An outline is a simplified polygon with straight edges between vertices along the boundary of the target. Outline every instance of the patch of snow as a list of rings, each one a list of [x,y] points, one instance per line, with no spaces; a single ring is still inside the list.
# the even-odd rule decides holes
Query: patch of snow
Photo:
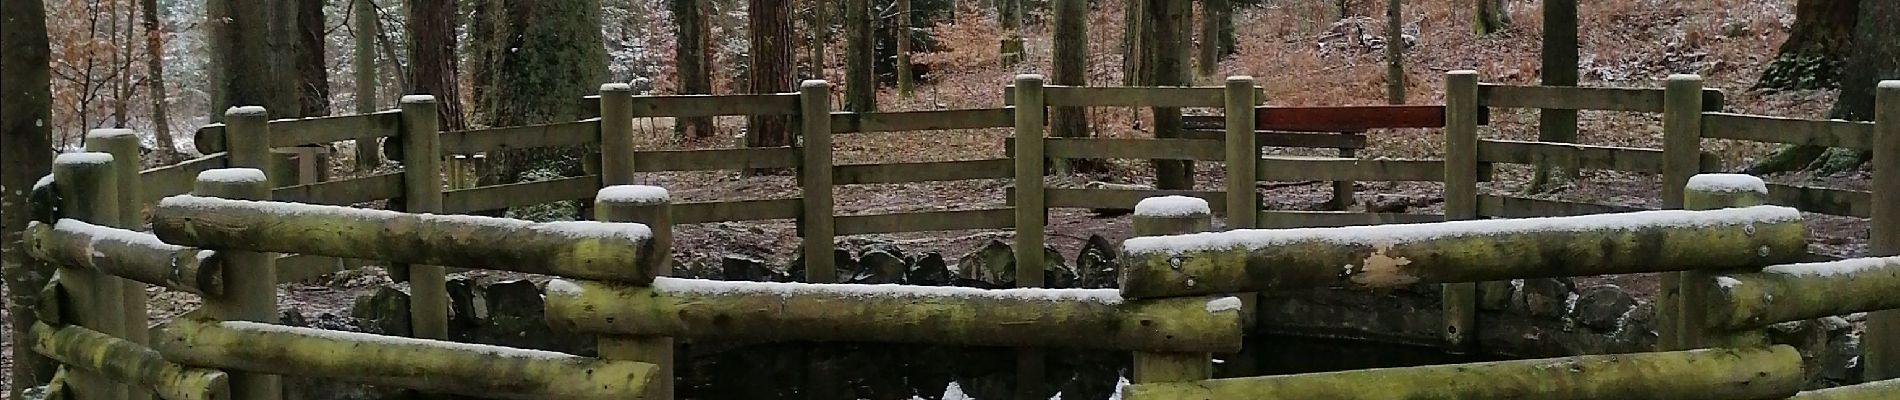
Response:
[[[417,95],[411,94],[413,95],[405,95],[400,98],[400,103],[432,103],[436,101],[434,96],[425,94]]]
[[[164,243],[153,234],[98,225],[74,219],[59,219],[53,226],[54,230],[87,236],[94,240],[118,242],[138,245],[142,247],[146,247],[171,251],[184,250],[185,247]]]
[[[1869,270],[1891,268],[1900,268],[1900,257],[1882,257],[1880,258],[1860,258],[1818,263],[1803,263],[1779,265],[1763,268],[1762,272],[1767,273],[1807,276],[1826,277],[1852,274]]]
[[[557,352],[514,348],[490,345],[463,343],[362,333],[287,326],[247,321],[223,321],[219,322],[209,322],[234,331],[291,335],[321,340],[354,343],[393,345],[421,345],[483,356],[506,358],[570,362],[577,361],[581,357]]]
[[[250,168],[222,168],[207,170],[199,173],[196,180],[201,181],[224,183],[260,183],[267,182],[268,179],[264,172],[258,169]]]
[[[1138,202],[1134,209],[1134,215],[1150,217],[1174,217],[1205,216],[1211,213],[1207,200],[1194,197],[1172,195],[1170,196],[1149,197]]]
[[[109,138],[131,136],[136,137],[136,131],[129,129],[122,129],[102,128],[90,130],[86,135],[86,138],[90,139],[97,138]]]
[[[661,203],[670,200],[670,195],[666,188],[646,185],[616,185],[600,189],[595,197],[597,201],[605,202],[650,204]]]
[[[96,152],[78,152],[76,153],[62,153],[56,156],[54,163],[56,165],[91,165],[106,164],[113,161],[113,157],[110,153]]]
[[[1742,284],[1741,280],[1726,276],[1718,276],[1716,279],[1718,286],[1724,289],[1731,289]]]
[[[1563,217],[1458,221],[1434,223],[1318,228],[1282,229],[1277,230],[1249,229],[1168,236],[1138,237],[1124,241],[1124,251],[1131,254],[1148,253],[1180,254],[1185,252],[1236,249],[1251,250],[1304,242],[1327,242],[1348,245],[1376,246],[1401,244],[1457,237],[1478,237],[1547,232],[1633,231],[1668,227],[1691,228],[1740,225],[1760,223],[1768,224],[1800,221],[1802,217],[1797,209],[1777,206],[1756,206],[1705,211],[1665,210]]]
[[[1693,176],[1687,183],[1686,190],[1690,191],[1724,193],[1736,193],[1747,192],[1767,194],[1768,190],[1764,181],[1756,176],[1742,174],[1699,174]]]
[[[543,233],[563,235],[573,239],[645,240],[651,237],[651,231],[646,225],[635,223],[614,223],[591,221],[575,221],[540,223],[516,219],[463,215],[408,214],[392,211],[367,209],[339,206],[263,201],[239,200],[183,195],[166,197],[158,202],[158,206],[200,209],[214,212],[236,208],[259,210],[265,212],[292,216],[301,215],[319,215],[358,220],[389,220],[406,216],[418,217],[426,224],[482,225],[505,230],[529,230]]]
[[[569,297],[577,297],[581,295],[582,290],[579,286],[568,280],[556,278],[558,279],[550,279],[547,283],[544,290],[547,294],[557,294]]]
[[[962,287],[901,285],[895,284],[820,284],[707,280],[666,277],[657,277],[651,287],[656,293],[680,295],[736,295],[740,294],[782,296],[829,296],[867,298],[919,299],[948,298],[1059,302],[1089,302],[1108,305],[1117,305],[1123,302],[1118,289],[1049,289],[1041,288],[985,289]]]
[[[1242,300],[1237,297],[1228,296],[1210,300],[1206,304],[1206,311],[1210,313],[1215,313],[1232,310],[1240,310],[1243,306]]]
[[[37,191],[51,187],[54,183],[54,175],[48,174],[40,177],[32,187],[32,190]]]
[[[600,86],[599,90],[604,92],[609,91],[631,91],[631,85],[624,83],[605,83]]]
[[[267,110],[261,106],[235,106],[227,109],[224,115],[231,116],[263,116],[268,114]]]

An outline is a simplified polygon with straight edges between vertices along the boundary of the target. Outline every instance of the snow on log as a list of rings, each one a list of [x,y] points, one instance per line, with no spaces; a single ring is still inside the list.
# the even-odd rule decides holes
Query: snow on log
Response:
[[[87,268],[148,284],[206,296],[222,296],[222,262],[215,252],[167,244],[150,234],[96,225],[72,219],[62,219],[50,226],[35,221],[28,226],[27,234],[29,251],[39,258],[61,265]]]
[[[1708,293],[1713,293],[1714,304],[1708,304],[1707,323],[1709,327],[1729,330],[1757,328],[1777,323],[1848,314],[1900,308],[1900,297],[1892,294],[1900,291],[1900,257],[1850,259],[1830,262],[1778,265],[1765,268],[1759,272],[1719,275],[1704,284],[1715,285]]]
[[[601,334],[732,338],[783,341],[859,341],[1025,347],[1043,346],[1175,352],[1235,352],[1242,346],[1239,311],[1200,297],[1123,302],[1113,289],[986,289],[895,285],[819,284],[716,281],[661,277],[650,288],[584,281],[551,280],[547,292],[547,317],[554,328]]]
[[[168,400],[223,400],[230,399],[227,374],[221,371],[188,367],[166,361],[155,351],[133,343],[75,325],[55,327],[42,323],[35,323],[31,329],[33,350],[66,365],[98,373],[115,381],[128,383],[153,390],[159,397]]]
[[[154,330],[153,342],[165,357],[186,364],[249,372],[330,379],[427,391],[504,399],[638,399],[654,376],[655,365],[645,363],[604,360],[545,351],[293,327],[241,321],[216,322],[185,317],[174,320]]]
[[[1244,230],[1128,239],[1123,248],[1122,296],[1144,298],[1257,291],[1291,288],[1338,287],[1386,288],[1423,283],[1475,282],[1511,279],[1753,267],[1796,261],[1806,253],[1805,232],[1799,211],[1787,207],[1761,206],[1707,211],[1672,210],[1550,218],[1458,221],[1440,223],[1273,230]]]
[[[1795,394],[1803,384],[1802,361],[1797,351],[1787,345],[1762,348],[1696,350],[1676,352],[1624,354],[1364,370],[1131,385],[1123,390],[1125,400],[1233,399],[1495,399],[1544,398],[1586,400],[1682,399],[1729,400],[1782,398]]]
[[[468,216],[416,214],[321,205],[236,200],[176,195],[162,200],[153,212],[153,231],[165,242],[215,249],[291,253],[403,263],[491,269],[638,283],[651,281],[649,269],[638,267],[641,253],[649,250],[651,231],[643,224],[582,221],[537,223],[522,220]]]
[[[1768,189],[1764,181],[1758,177],[1744,174],[1699,174],[1691,177],[1687,183],[1685,191],[1729,193],[1741,192],[1748,193],[1768,194]]]
[[[1787,400],[1885,400],[1894,398],[1900,394],[1900,379],[1890,379],[1853,385],[1801,392]]]

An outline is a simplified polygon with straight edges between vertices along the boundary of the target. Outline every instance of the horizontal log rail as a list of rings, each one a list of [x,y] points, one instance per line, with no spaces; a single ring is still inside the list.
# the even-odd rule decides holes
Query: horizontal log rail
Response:
[[[330,205],[350,205],[401,197],[403,192],[403,178],[401,172],[395,172],[348,179],[276,188],[272,191],[271,196],[275,201]]]
[[[1123,244],[1121,289],[1125,297],[1142,298],[1300,288],[1345,287],[1386,288],[1425,283],[1452,283],[1537,278],[1756,267],[1792,262],[1806,255],[1806,231],[1799,211],[1784,207],[1762,206],[1708,211],[1675,210],[1504,221],[1482,220],[1403,225],[1275,230],[1249,230],[1129,239]]]
[[[1640,112],[1660,113],[1664,111],[1664,89],[1599,87],[1543,86],[1517,86],[1484,83],[1479,86],[1479,107],[1554,109]],[[1703,111],[1721,111],[1725,102],[1725,96],[1719,89],[1703,89]]]
[[[670,205],[673,224],[691,224],[721,222],[790,219],[800,218],[802,199],[798,198],[780,199],[677,203]]]
[[[1613,205],[1508,196],[1479,195],[1477,207],[1479,216],[1499,218],[1527,218],[1575,216],[1632,212],[1648,210],[1646,208],[1622,205]]]
[[[598,175],[587,176],[561,178],[545,181],[527,182],[444,191],[442,205],[444,213],[461,214],[562,201],[591,198],[600,186]]]
[[[366,114],[293,119],[282,119],[269,121],[270,147],[291,147],[323,144],[369,137],[394,137],[400,134],[400,111],[389,110]],[[210,124],[201,127],[194,133],[194,145],[202,155],[225,151],[224,124]]]
[[[1875,135],[1875,124],[1868,122],[1837,120],[1816,120],[1728,113],[1704,113],[1702,117],[1701,136],[1706,138],[1734,139],[1760,142],[1860,149],[1871,149]]]
[[[833,133],[855,133],[898,132],[967,129],[1008,128],[1014,126],[1014,108],[993,108],[989,109],[943,110],[888,112],[831,112],[831,125]]]
[[[1884,380],[1801,392],[1787,400],[1878,400],[1890,398],[1895,393],[1900,393],[1900,379]]]
[[[1258,227],[1266,229],[1334,227],[1441,222],[1445,221],[1443,215],[1391,213],[1373,213],[1342,211],[1291,211],[1270,210],[1260,212],[1258,218]]]
[[[769,94],[678,95],[650,96],[633,96],[630,104],[633,117],[696,117],[766,115],[798,115],[798,93],[773,93]]]
[[[1239,309],[1219,306],[1228,303],[1207,296],[1123,302],[1113,289],[987,289],[890,285],[820,284],[745,282],[660,278],[649,288],[584,281],[552,280],[547,295],[548,322],[559,329],[605,334],[752,339],[784,341],[860,341],[1018,347],[1052,347],[1191,352],[1234,352],[1242,346]]]
[[[1657,174],[1662,172],[1665,155],[1661,149],[1654,149],[1544,142],[1501,140],[1481,140],[1478,149],[1478,162],[1525,164],[1538,164],[1545,163],[1572,168],[1610,170]]]
[[[510,219],[452,215],[408,214],[388,211],[290,203],[231,200],[205,197],[179,196],[162,200],[153,212],[153,230],[164,242],[215,249],[286,253],[378,260],[401,263],[489,269],[642,283],[651,279],[654,273],[642,265],[641,254],[649,251],[650,230],[644,225],[580,221],[540,223]]]
[[[759,148],[743,148],[687,150],[643,151],[635,152],[633,157],[635,170],[644,172],[729,170],[788,168],[798,168],[799,150],[793,147],[761,147]]]
[[[154,330],[154,342],[165,357],[179,363],[246,372],[319,378],[453,394],[508,399],[639,399],[656,374],[656,366],[647,363],[603,360],[552,352],[326,330],[236,321],[221,322],[200,320],[187,316],[167,323]]]
[[[1873,197],[1871,192],[1815,187],[1788,185],[1769,183],[1768,187],[1769,191],[1769,203],[1797,208],[1804,211],[1831,215],[1864,218],[1871,218]]]
[[[889,214],[834,216],[835,235],[844,235],[944,231],[982,229],[1006,229],[1014,226],[1014,210],[1010,208],[996,209],[939,211],[896,213]]]
[[[991,159],[985,160],[874,164],[857,164],[835,165],[832,172],[834,185],[878,184],[964,180],[975,179],[997,179],[1014,177],[1012,159]]]
[[[1355,133],[1256,131],[1255,145],[1262,147],[1320,148],[1347,149],[1363,149],[1368,147],[1367,135]],[[1183,132],[1182,138],[1201,140],[1225,140],[1226,131],[1210,129],[1191,129]]]
[[[1225,106],[1225,88],[1220,86],[1204,87],[1108,87],[1044,85],[1044,104],[1051,106],[1152,107],[1193,107],[1220,108]],[[1004,88],[1003,100],[1006,106],[1015,106],[1015,85],[1009,85]],[[1264,102],[1264,89],[1255,87],[1255,105]]]
[[[1044,145],[1045,156],[1053,158],[1149,159],[1187,160],[1204,161],[1224,161],[1225,150],[1221,142],[1195,139],[1147,139],[1125,138],[1047,138]]]
[[[1765,327],[1772,324],[1838,315],[1900,308],[1900,296],[1891,295],[1900,291],[1900,257],[1850,259],[1828,262],[1779,265],[1767,267],[1758,272],[1717,275],[1715,279],[1706,281],[1715,304],[1708,304],[1707,326],[1720,329],[1738,330]]]
[[[1801,355],[1792,347],[1780,345],[1765,348],[1697,350],[1674,352],[1602,355],[1397,368],[1356,370],[1306,374],[1218,379],[1187,382],[1145,383],[1128,386],[1123,393],[1129,400],[1198,399],[1214,400],[1335,398],[1346,399],[1481,399],[1540,398],[1586,400],[1665,399],[1743,400],[1784,398],[1799,391],[1803,382]]]
[[[1077,189],[1049,188],[1044,190],[1047,208],[1133,209],[1141,200],[1152,197],[1169,196],[1185,196],[1199,198],[1205,200],[1216,215],[1224,215],[1226,208],[1226,192],[1220,191],[1174,190],[1134,190],[1097,188]]]
[[[208,170],[226,168],[229,159],[225,153],[214,153],[170,165],[143,170],[139,174],[142,187],[142,204],[151,204],[163,198],[190,192],[199,174]]]
[[[29,252],[35,257],[58,265],[86,268],[148,284],[205,296],[221,296],[223,292],[223,262],[216,252],[190,248],[164,243],[152,234],[96,225],[72,219],[62,219],[51,225],[33,221],[25,233]]]
[[[521,149],[578,146],[599,144],[600,119],[588,119],[579,121],[458,131],[442,132],[438,140],[442,154],[472,154]]]
[[[168,400],[230,400],[229,376],[222,371],[190,367],[168,361],[157,352],[138,344],[75,325],[53,326],[37,322],[30,329],[32,350],[66,365],[99,374],[117,382],[128,383],[153,391],[160,398]]]
[[[1311,180],[1330,181],[1443,181],[1445,177],[1443,160],[1405,160],[1283,156],[1265,156],[1258,162],[1256,176],[1260,181],[1306,181]]]

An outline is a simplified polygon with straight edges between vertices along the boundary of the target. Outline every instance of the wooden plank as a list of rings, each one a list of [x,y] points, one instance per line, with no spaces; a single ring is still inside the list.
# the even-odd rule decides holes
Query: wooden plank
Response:
[[[989,160],[879,164],[837,165],[833,170],[833,185],[896,183],[1008,178],[1013,177],[1013,159],[993,159]]]
[[[998,128],[1012,127],[1014,123],[1014,108],[997,108],[991,109],[945,110],[895,112],[868,112],[864,113],[836,112],[831,114],[831,124],[833,133],[857,133]]]
[[[1768,184],[1770,204],[1792,207],[1807,212],[1831,215],[1867,218],[1871,216],[1873,196],[1870,192],[1776,184]]]
[[[774,94],[689,95],[649,96],[634,96],[632,100],[633,117],[698,117],[740,115],[797,115],[799,110],[798,93],[778,93]]]
[[[1532,164],[1544,161],[1571,168],[1599,169],[1646,173],[1662,173],[1664,155],[1663,150],[1639,148],[1581,145],[1577,144],[1500,140],[1481,140],[1478,149],[1478,162],[1499,163]]]
[[[1444,215],[1385,213],[1344,212],[1332,211],[1294,211],[1266,210],[1259,213],[1259,227],[1263,229],[1279,229],[1317,227],[1333,227],[1444,222]]]
[[[635,170],[642,172],[726,170],[758,169],[765,168],[798,168],[799,149],[794,147],[767,147],[765,148],[746,148],[691,150],[645,151],[635,152],[634,158]]]
[[[276,201],[330,205],[349,205],[399,197],[403,195],[403,182],[402,172],[396,172],[342,180],[300,185],[278,188],[272,191],[272,199]]]
[[[1097,87],[1045,86],[1046,104],[1050,106],[1115,107],[1223,107],[1225,103],[1225,87]]]
[[[1445,122],[1444,107],[1433,105],[1382,105],[1376,106],[1292,107],[1256,107],[1256,130],[1271,130],[1323,132],[1348,132],[1392,128],[1442,128]]]
[[[1052,88],[1083,89],[1084,94],[1090,90],[1098,90],[1094,93],[1119,92],[1137,94],[1126,94],[1122,96],[1133,96],[1137,99],[1143,95],[1138,92],[1172,92],[1165,96],[1183,97],[1196,103],[1207,103],[1203,105],[1177,105],[1177,107],[1200,107],[1217,108],[1224,107],[1224,87],[1084,87],[1062,86],[1044,86],[1045,92]],[[1004,87],[1004,105],[1009,106],[1015,105],[1015,86],[1011,84]],[[1266,97],[1263,88],[1255,87],[1255,105],[1263,104]],[[1164,107],[1163,105],[1147,104],[1104,104],[1100,106],[1147,107]],[[1051,106],[1076,106],[1072,104],[1058,104],[1052,100],[1045,99],[1045,104]],[[1118,103],[1123,103],[1135,100],[1113,100]],[[1095,102],[1108,100],[1085,100]],[[1111,89],[1105,92],[1099,89]],[[1209,93],[1196,93],[1204,91]]]
[[[575,146],[597,144],[599,140],[600,121],[596,118],[581,121],[475,130],[443,132],[440,138],[440,146],[443,154],[470,154],[532,148]]]
[[[1529,218],[1586,215],[1631,212],[1644,210],[1644,208],[1628,206],[1574,202],[1528,198],[1505,196],[1479,195],[1478,214],[1484,217],[1509,218]]]
[[[1221,142],[1195,139],[1135,139],[1083,138],[1047,138],[1046,142],[1045,155],[1052,158],[1152,159],[1211,161],[1223,161],[1225,156]]]
[[[1440,160],[1371,160],[1351,158],[1267,156],[1261,159],[1257,166],[1257,178],[1263,181],[1444,181],[1444,163]]]
[[[873,215],[835,216],[836,235],[849,235],[982,229],[1003,229],[1012,228],[1014,224],[1014,208],[1003,208],[999,209],[943,211]]]
[[[1226,201],[1225,191],[1159,190],[1082,189],[1068,189],[1050,188],[1045,190],[1048,207],[1053,208],[1127,209],[1131,209],[1144,198],[1164,196],[1184,196],[1201,198],[1207,201],[1211,210],[1219,215],[1225,215]]]
[[[674,225],[718,222],[786,219],[797,219],[801,213],[802,198],[713,202],[677,203],[670,206]]]
[[[442,193],[443,213],[452,214],[461,214],[514,207],[540,204],[558,201],[592,198],[599,187],[599,175],[562,178],[553,180],[499,185],[449,191]]]
[[[1345,149],[1363,149],[1368,147],[1367,135],[1355,133],[1294,132],[1256,131],[1255,145],[1262,147],[1320,148]],[[1192,129],[1184,131],[1183,138],[1201,140],[1225,140],[1225,131],[1212,129]]]
[[[400,112],[395,109],[367,114],[272,120],[268,123],[271,131],[270,147],[292,147],[317,144],[324,144],[367,137],[394,137],[399,135]],[[224,124],[209,124],[200,127],[195,133],[194,145],[201,153],[210,154],[224,151]]]
[[[1701,137],[1708,138],[1735,139],[1761,142],[1861,149],[1870,149],[1874,140],[1875,124],[1868,122],[1837,120],[1816,120],[1724,113],[1704,113],[1702,118]]]
[[[1663,89],[1637,88],[1533,86],[1521,86],[1490,84],[1481,84],[1479,90],[1480,106],[1491,107],[1646,112],[1663,112]],[[1720,111],[1724,102],[1724,96],[1720,90],[1704,89],[1703,111]]]
[[[204,171],[214,169],[225,168],[227,164],[226,153],[214,153],[171,165],[144,170],[139,173],[141,188],[141,203],[152,204],[165,197],[189,193],[194,186],[197,176]]]

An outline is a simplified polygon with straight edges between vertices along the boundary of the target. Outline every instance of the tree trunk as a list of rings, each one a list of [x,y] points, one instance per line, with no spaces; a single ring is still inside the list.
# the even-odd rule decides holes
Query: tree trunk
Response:
[[[678,94],[711,94],[710,66],[711,62],[709,7],[701,0],[669,0],[676,29],[676,73],[679,79]],[[709,138],[714,134],[713,119],[709,117],[681,118],[676,125],[676,131],[680,138],[690,140]]]
[[[375,34],[377,30],[375,5],[369,0],[352,0],[352,31],[354,42],[353,55],[355,111],[359,114],[367,114],[377,111],[378,102],[377,98],[378,78],[375,45]],[[359,170],[367,171],[379,166],[382,155],[379,138],[359,138],[356,142],[357,149],[356,164]]]
[[[1123,86],[1139,86],[1147,76],[1144,70],[1147,49],[1143,46],[1148,25],[1145,20],[1145,0],[1124,0],[1124,28],[1122,42],[1122,56]]]
[[[1404,104],[1406,100],[1406,75],[1404,69],[1404,52],[1406,45],[1403,35],[1402,27],[1403,23],[1402,0],[1387,0],[1385,39],[1385,52],[1387,67],[1387,95],[1389,104]]]
[[[301,116],[308,117],[330,115],[330,93],[325,40],[326,20],[324,14],[325,0],[296,0],[297,69],[301,111]]]
[[[267,95],[269,102],[265,104],[274,118],[287,118],[304,116],[301,64],[302,43],[299,26],[299,9],[301,0],[280,0],[263,2],[269,5],[269,34],[271,75],[275,77],[275,86]]]
[[[793,5],[791,0],[748,0],[748,21],[751,35],[749,47],[750,59],[747,81],[751,92],[760,94],[787,93],[792,91],[794,74]],[[746,143],[748,147],[770,147],[791,146],[794,141],[790,116],[749,116]]]
[[[1199,44],[1196,63],[1198,75],[1202,77],[1211,77],[1215,75],[1219,61],[1225,53],[1222,49],[1222,29],[1224,22],[1231,23],[1232,7],[1229,0],[1203,0],[1200,27],[1200,33],[1201,39]]]
[[[1089,69],[1087,24],[1088,20],[1088,0],[1055,0],[1053,4],[1055,32],[1053,53],[1054,59],[1051,71],[1051,82],[1056,85],[1087,86],[1087,73]],[[1090,137],[1086,107],[1057,107],[1052,110],[1052,135],[1058,137]],[[1074,159],[1056,159],[1055,169],[1060,173],[1087,173],[1098,172],[1103,169],[1100,160]]]
[[[537,1],[504,1],[495,13],[493,60],[494,67],[485,102],[492,106],[487,117],[487,126],[515,126],[579,120],[583,115],[595,114],[584,110],[583,97],[598,93],[599,84],[606,78],[607,57],[602,41],[598,0],[541,0]],[[575,176],[581,173],[579,150],[570,148],[508,151],[497,164],[495,182],[519,182],[528,171],[539,170],[564,176]]]
[[[998,21],[1002,36],[999,44],[1001,63],[1005,66],[1012,66],[1023,61],[1025,48],[1021,30],[1023,18],[1023,0],[995,0],[997,5]]]
[[[1151,23],[1153,40],[1148,48],[1154,50],[1150,82],[1156,86],[1186,86],[1188,82],[1188,42],[1184,36],[1189,23],[1189,0],[1147,0],[1147,20]],[[1156,188],[1166,190],[1191,190],[1194,185],[1193,161],[1173,160],[1153,160],[1156,177]],[[1152,109],[1155,131],[1156,138],[1179,138],[1182,134],[1181,108],[1156,107]]]
[[[1475,17],[1475,31],[1479,36],[1495,33],[1504,29],[1508,26],[1509,22],[1508,10],[1503,0],[1475,0],[1476,4]]]
[[[458,81],[458,61],[455,31],[458,14],[456,0],[408,0],[407,5],[406,29],[410,40],[408,49],[411,66],[409,83],[414,86],[405,92],[411,94],[427,94],[435,96],[438,104],[438,114],[441,129],[450,131],[467,129],[467,124],[462,113]]]
[[[212,71],[210,78],[213,95],[208,111],[211,122],[221,122],[225,111],[228,107],[257,105],[268,106],[276,104],[273,97],[295,89],[273,73],[274,42],[271,35],[270,18],[273,14],[271,3],[247,0],[208,0],[206,24],[210,30],[209,40]],[[298,110],[271,108],[273,116],[281,116]]]
[[[54,372],[52,363],[31,350],[32,342],[27,331],[37,320],[32,309],[41,288],[52,274],[52,268],[26,255],[21,236],[29,221],[28,188],[51,171],[52,148],[50,51],[43,3],[39,0],[8,0],[5,7],[0,7],[0,52],[6,55],[0,58],[0,97],[7,101],[0,101],[0,156],[6,164],[0,173],[0,223],[0,276],[4,277],[9,293],[4,302],[9,311],[10,335],[9,354],[13,364],[9,374],[11,384],[9,398],[23,398],[20,391],[47,381]]]
[[[1880,0],[1861,0],[1855,25],[1851,56],[1847,57],[1841,78],[1839,94],[1827,118],[1866,121],[1872,119],[1875,100],[1874,89],[1881,80],[1900,79],[1900,37],[1885,30],[1900,23],[1900,2]],[[1864,151],[1825,148],[1814,146],[1788,146],[1765,158],[1745,171],[1752,174],[1765,174],[1813,168],[1822,173],[1829,174],[1855,168],[1865,162],[1868,156]]]
[[[876,110],[875,49],[870,0],[845,0],[846,64],[846,91],[844,108],[848,111],[859,112],[868,112]]]
[[[1776,57],[1763,71],[1756,84],[1756,88],[1789,89],[1818,89],[1839,87],[1843,67],[1853,48],[1855,26],[1860,0],[1799,0],[1796,5],[1794,23],[1789,35],[1780,48]]]
[[[812,8],[811,17],[807,22],[807,28],[810,32],[811,36],[808,44],[809,58],[812,79],[828,80],[827,74],[826,47],[829,40],[830,21],[827,12],[827,4],[831,0],[809,0]]]
[[[169,164],[178,159],[178,152],[170,131],[170,119],[167,105],[169,95],[165,84],[163,62],[163,34],[158,15],[160,11],[155,0],[140,0],[147,51],[146,59],[148,92],[152,102],[151,116],[154,127],[154,135],[157,148],[157,162],[162,165]]]
[[[897,50],[895,71],[899,95],[905,98],[911,98],[914,86],[911,65],[911,52],[913,9],[911,5],[911,0],[895,0],[896,16],[896,33],[893,38]]]
[[[1543,4],[1544,32],[1541,61],[1542,84],[1546,86],[1576,86],[1579,81],[1579,54],[1577,0],[1546,0]],[[1538,139],[1543,142],[1574,143],[1577,135],[1577,110],[1540,110]],[[1553,165],[1540,163],[1536,166],[1531,180],[1525,190],[1529,192],[1544,192],[1552,186],[1552,174],[1561,175],[1565,178],[1574,179],[1580,171],[1574,169],[1559,171]]]

